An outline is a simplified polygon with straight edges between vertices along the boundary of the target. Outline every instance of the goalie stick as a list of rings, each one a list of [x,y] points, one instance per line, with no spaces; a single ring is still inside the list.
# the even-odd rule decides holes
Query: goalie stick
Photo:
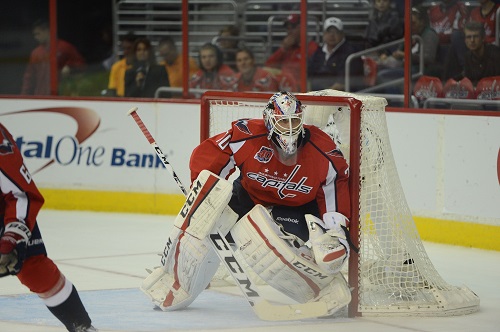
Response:
[[[165,167],[168,169],[176,182],[184,195],[187,196],[188,193],[171,165],[162,151],[141,119],[137,113],[138,108],[134,107],[127,113],[132,116],[136,123],[139,127],[146,138],[153,148]]]
[[[270,321],[296,320],[329,315],[326,303],[322,302],[310,302],[302,304],[273,304],[261,296],[254,284],[248,277],[234,255],[234,251],[222,233],[217,229],[209,235],[211,244],[220,259],[232,276],[247,300],[258,317],[263,320]],[[185,188],[175,172],[173,168],[145,125],[141,119],[137,112],[138,108],[134,107],[128,112],[133,118],[150,144],[164,165],[170,172],[174,179],[185,196],[188,194]]]

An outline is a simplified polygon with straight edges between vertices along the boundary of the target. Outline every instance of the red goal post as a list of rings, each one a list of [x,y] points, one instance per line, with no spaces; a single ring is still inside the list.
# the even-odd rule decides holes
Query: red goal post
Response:
[[[350,172],[351,217],[350,232],[352,242],[360,249],[359,254],[351,252],[347,271],[349,283],[352,289],[352,300],[347,311],[350,317],[365,315],[383,315],[388,316],[403,315],[438,316],[468,314],[479,309],[479,298],[469,288],[449,285],[441,278],[428,257],[417,230],[403,192],[392,153],[385,116],[386,99],[331,90],[323,90],[296,95],[304,106],[304,122],[320,127],[334,139],[348,161]],[[243,118],[261,118],[263,110],[272,94],[268,93],[246,93],[215,91],[208,91],[201,98],[201,118],[200,139],[202,140],[229,129],[232,121]]]

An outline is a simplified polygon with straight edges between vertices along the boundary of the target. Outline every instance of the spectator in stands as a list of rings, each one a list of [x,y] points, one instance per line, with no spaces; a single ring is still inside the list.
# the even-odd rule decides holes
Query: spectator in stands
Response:
[[[135,60],[131,68],[126,71],[125,76],[125,96],[130,97],[154,97],[156,90],[160,87],[169,87],[169,78],[165,67],[156,63],[153,49],[150,40],[146,38],[138,38],[134,45]],[[170,95],[163,95],[166,97]]]
[[[466,46],[468,50],[465,55],[465,64],[463,74],[462,76],[466,77],[471,80],[475,87],[481,78],[496,76],[500,76],[500,48],[493,44],[489,44],[485,42],[485,33],[484,24],[480,22],[468,22],[464,28],[464,35]],[[461,77],[457,77],[456,80],[462,79]]]
[[[443,79],[445,80],[459,76],[462,74],[464,67],[464,55],[467,50],[463,30],[453,33],[449,51],[447,55]],[[494,43],[496,40],[496,13],[500,6],[500,5],[495,3],[491,0],[479,0],[480,5],[472,9],[469,19],[471,21],[476,21],[484,24],[485,32],[485,43]]]
[[[364,37],[366,43],[365,47],[369,48],[381,45],[399,39],[403,37],[404,29],[403,21],[401,19],[398,10],[392,6],[392,0],[374,0],[373,7],[370,11],[368,24],[366,28]],[[390,54],[388,50],[382,53]]]
[[[443,80],[447,80],[450,78],[460,77],[463,73],[465,63],[464,55],[467,51],[466,40],[462,30],[452,40],[446,60]],[[485,36],[485,43],[494,43],[496,36],[496,11],[500,8],[500,4],[496,4],[491,0],[480,0],[480,5],[471,11],[470,20],[471,21],[481,22],[484,26]]]
[[[24,74],[23,82],[21,90],[21,94],[34,95],[50,95],[50,56],[50,30],[48,22],[44,20],[38,20],[33,25],[33,35],[35,39],[39,44],[31,53],[28,65]],[[75,46],[59,38],[56,43],[57,55],[57,67],[61,79],[67,78],[71,75],[77,72],[81,72],[85,68],[86,62]]]
[[[460,0],[443,0],[429,7],[428,11],[429,17],[430,25],[437,33],[439,37],[439,44],[437,58],[437,62],[442,63],[447,62],[452,52],[456,54],[458,66],[462,69],[464,62],[464,54],[466,50],[465,46],[462,42],[463,38],[463,27],[469,16],[469,13],[464,3]],[[447,74],[446,63],[443,69],[433,75],[444,78]],[[453,43],[457,46],[452,47]]]
[[[190,88],[222,90],[231,90],[235,82],[234,71],[228,66],[223,63],[223,58],[222,53],[218,47],[210,43],[207,43],[202,46],[199,51],[199,69],[191,78],[189,84]]]
[[[178,51],[174,41],[171,37],[168,36],[160,39],[158,47],[158,52],[161,59],[159,63],[160,65],[164,65],[167,71],[170,84],[171,87],[182,87],[183,79],[183,57]],[[189,73],[188,77],[190,77],[196,73],[199,69],[195,59],[189,56]]]
[[[485,43],[495,43],[497,37],[496,34],[496,13],[500,8],[500,4],[495,2],[491,0],[479,0],[480,5],[472,9],[470,16],[470,21],[475,21],[480,22],[484,24],[485,34]]]
[[[358,51],[346,38],[342,21],[339,18],[333,17],[326,19],[323,25],[323,46],[317,49],[308,62],[308,74],[310,81],[312,90],[330,89],[341,90],[345,89],[346,60],[348,56]],[[351,62],[350,75],[352,91],[356,90],[362,87],[363,77],[363,62],[359,56]]]
[[[428,11],[430,27],[434,29],[438,35],[440,44],[450,44],[453,32],[462,30],[465,23],[468,19],[468,12],[464,3],[458,0],[443,0],[438,3],[429,7]]]
[[[265,66],[288,72],[292,76],[299,80],[301,72],[300,68],[301,64],[301,51],[300,28],[300,16],[296,14],[293,14],[288,16],[284,23],[287,33],[286,37],[283,40],[279,49],[274,52],[265,62]],[[318,44],[314,41],[309,41],[307,44],[307,54],[309,58],[318,48]]]
[[[239,39],[240,32],[239,28],[234,25],[229,25],[222,28],[219,33],[219,39],[217,45],[221,51],[223,56],[223,63],[229,66],[234,70],[237,70],[236,61],[236,53],[239,47],[240,47],[238,37]]]
[[[121,37],[120,45],[122,50],[122,58],[113,64],[111,68],[109,76],[108,87],[106,93],[107,96],[118,96],[122,97],[125,96],[125,74],[126,70],[131,68],[135,58],[134,47],[135,42],[137,38],[133,32],[130,32],[125,35]]]
[[[255,58],[253,52],[247,48],[242,48],[237,51],[236,56],[236,63],[238,72],[235,76],[236,81],[234,88],[235,91],[270,91],[274,92],[279,90],[278,82],[271,73],[259,67],[255,63]]]
[[[440,76],[439,72],[441,65],[436,63],[436,59],[439,42],[439,38],[435,30],[430,27],[427,11],[421,6],[412,7],[412,26],[411,26],[413,34],[420,36],[422,43],[414,38],[411,51],[412,73],[418,72],[420,64],[420,55],[421,49],[423,50],[424,74],[430,76]],[[393,64],[391,67],[380,70],[377,77],[378,84],[385,83],[395,79],[404,77],[404,61],[405,53],[402,45],[400,48],[393,52],[392,56],[392,61],[386,61]],[[402,92],[402,88],[400,86],[393,88],[389,88],[382,92],[398,94]]]

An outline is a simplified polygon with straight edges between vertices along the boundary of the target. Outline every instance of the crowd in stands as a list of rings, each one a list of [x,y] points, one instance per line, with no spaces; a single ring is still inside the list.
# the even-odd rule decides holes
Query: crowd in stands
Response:
[[[498,86],[500,82],[500,65],[498,61],[500,53],[500,48],[496,44],[499,36],[496,36],[496,23],[497,12],[500,12],[500,5],[491,0],[480,0],[479,5],[470,9],[463,2],[456,0],[446,0],[429,7],[427,12],[429,16],[430,27],[436,31],[439,37],[439,48],[436,55],[438,67],[444,63],[444,68],[433,71],[424,71],[424,77],[419,78],[420,82],[414,87],[415,94],[421,102],[429,97],[439,97],[459,99],[500,99],[500,90]],[[488,94],[480,93],[485,89],[490,89]],[[477,86],[482,79],[482,84]]]
[[[363,40],[350,40],[349,28],[340,18],[331,16],[320,22],[321,44],[311,39],[301,43],[300,28],[301,17],[296,14],[288,15],[282,23],[286,33],[279,46],[271,51],[265,61],[258,63],[252,49],[239,39],[240,29],[237,25],[229,25],[221,29],[217,37],[198,48],[197,58],[189,57],[189,87],[195,89],[212,89],[238,91],[255,91],[300,90],[300,81],[307,80],[309,90],[331,89],[346,90],[346,70],[349,70],[349,91],[359,91],[381,83],[380,93],[402,93],[402,84],[388,85],[391,81],[403,78],[405,53],[403,38],[404,28],[404,18],[399,0],[373,0]],[[411,63],[412,73],[419,73],[424,76],[437,78],[443,86],[450,80],[457,82],[465,79],[470,81],[474,90],[482,78],[500,76],[500,49],[496,44],[497,14],[500,10],[500,5],[492,0],[479,0],[478,6],[468,6],[460,0],[443,0],[438,3],[415,1],[411,11],[411,26],[414,37],[411,44]],[[130,32],[120,38],[121,58],[112,65],[109,71],[109,80],[104,95],[120,97],[155,97],[158,87],[170,87],[179,88],[183,86],[183,57],[172,36],[164,36],[153,40]],[[34,25],[34,35],[40,44],[33,52],[24,79],[22,94],[48,94],[48,64],[42,65],[41,58],[48,59],[48,27],[46,23]],[[85,62],[76,49],[62,40],[58,40],[58,51],[65,56],[58,58],[58,67],[62,76],[84,69]],[[301,67],[302,45],[306,45],[307,65],[307,78],[301,77]],[[373,52],[346,61],[349,55],[375,47]],[[367,57],[371,62],[370,71],[377,76],[370,84],[367,80]],[[416,89],[417,76],[412,82]],[[160,97],[176,96],[168,93]],[[433,86],[438,86],[437,81],[433,79]]]

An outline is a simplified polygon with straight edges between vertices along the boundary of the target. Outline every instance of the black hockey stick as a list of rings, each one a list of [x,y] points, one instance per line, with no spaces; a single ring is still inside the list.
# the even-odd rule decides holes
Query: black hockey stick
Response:
[[[288,305],[272,304],[260,295],[254,284],[249,278],[234,255],[234,251],[224,236],[218,229],[210,234],[210,241],[219,258],[226,267],[258,317],[263,320],[272,321],[294,320],[310,318],[328,315],[328,309],[326,303],[322,302],[312,302],[301,304],[292,304]],[[138,108],[134,107],[128,113],[135,121],[148,141],[151,145],[162,162],[174,178],[179,187],[185,196],[189,195],[172,167],[147,128],[137,113]]]

